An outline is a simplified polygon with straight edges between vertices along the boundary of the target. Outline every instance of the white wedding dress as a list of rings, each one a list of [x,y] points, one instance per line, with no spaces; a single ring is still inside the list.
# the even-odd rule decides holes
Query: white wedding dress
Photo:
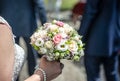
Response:
[[[14,63],[13,77],[12,77],[12,81],[16,81],[17,77],[21,69],[24,62],[24,60],[25,59],[24,56],[25,56],[24,50],[20,46],[15,43],[15,41],[14,41],[14,35],[13,35],[13,42],[14,42],[14,46],[15,46],[15,63]],[[10,27],[9,24],[0,16],[0,23],[8,25]],[[11,29],[11,28],[10,28]]]

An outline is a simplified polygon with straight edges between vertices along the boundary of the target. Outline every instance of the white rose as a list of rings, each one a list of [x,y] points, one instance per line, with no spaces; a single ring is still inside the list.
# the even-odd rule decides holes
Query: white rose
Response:
[[[63,27],[59,27],[58,31],[59,29],[59,33],[65,33],[65,29]]]
[[[70,27],[65,27],[65,33],[69,34],[71,31],[72,33],[74,29],[73,28],[69,26]]]
[[[36,32],[32,35],[36,38],[39,36],[39,32]]]
[[[63,28],[64,27],[65,28],[69,28],[70,26],[68,24],[64,24]]]
[[[47,49],[43,48],[39,48],[41,49],[37,51],[39,52],[37,53],[42,54],[46,54],[47,53]]]
[[[58,29],[58,26],[56,25],[50,25],[49,27],[51,32],[53,32]]]
[[[68,35],[65,33],[61,33],[62,38],[66,38]]]
[[[30,44],[34,44],[36,40],[36,38],[32,35],[30,38],[31,42],[30,40]]]
[[[75,41],[71,41],[71,44],[69,44],[69,50],[73,52],[77,51],[78,50],[78,46],[76,42]]]
[[[47,31],[44,30],[40,33],[42,38],[46,37],[47,35]]]
[[[31,38],[30,44],[34,44],[36,40],[35,38]]]
[[[53,47],[53,43],[50,41],[49,41],[45,42],[46,49],[47,48],[49,49]]]

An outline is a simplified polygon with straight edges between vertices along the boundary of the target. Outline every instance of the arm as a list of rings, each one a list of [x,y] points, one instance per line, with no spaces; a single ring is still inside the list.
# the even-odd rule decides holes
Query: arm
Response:
[[[14,62],[14,51],[13,36],[12,31],[10,29],[6,24],[0,24],[0,81],[11,81],[12,77],[13,73],[12,75],[13,71],[13,68],[14,64],[13,66]]]
[[[85,10],[83,16],[83,20],[82,18],[80,29],[79,28],[78,32],[80,35],[84,35],[83,36],[83,41],[85,38],[84,37],[86,37],[86,35],[90,29],[91,26],[94,21],[95,18],[98,12],[98,7],[101,0],[93,0],[95,1],[91,0],[87,0],[87,5],[86,3]]]
[[[12,79],[13,72],[14,60],[14,48],[13,41],[13,37],[12,33],[10,29],[7,25],[3,24],[0,24],[0,81],[11,81]],[[33,75],[30,80],[27,81],[40,81],[38,75]]]
[[[46,75],[46,81],[50,81],[58,76],[62,73],[62,70],[63,68],[61,63],[57,61],[49,61],[46,59],[47,58],[43,56],[40,60],[40,65],[39,63],[40,66],[39,67],[45,71]],[[35,72],[32,76],[25,80],[26,81],[44,81],[43,76],[43,74],[41,70],[39,70],[35,71]]]
[[[119,56],[120,54],[120,0],[118,0],[117,5],[117,12],[118,10],[117,17],[117,26],[116,30],[118,38],[117,40],[118,50]]]
[[[11,29],[10,29],[8,24],[6,23],[7,24],[0,23],[0,81],[10,81],[12,80],[14,61],[14,56],[15,58],[14,52],[15,52],[14,48],[13,35]],[[60,75],[62,71],[62,67],[60,67],[61,63],[57,61],[49,61],[44,57],[42,57],[40,61],[40,65],[39,68],[43,69],[46,73],[47,78],[46,76],[47,81],[51,80],[55,78],[59,75]],[[26,81],[41,81],[45,80],[43,78],[43,72],[40,70],[39,70],[35,72],[32,76],[25,80]]]
[[[37,13],[42,25],[47,22],[47,16],[45,8],[44,1],[42,0],[33,0],[35,5],[34,5]]]
[[[117,41],[118,49],[118,53],[120,56],[120,0],[118,0],[117,4],[118,2],[118,10],[117,17],[118,15],[117,20],[117,26],[116,30],[118,38]]]

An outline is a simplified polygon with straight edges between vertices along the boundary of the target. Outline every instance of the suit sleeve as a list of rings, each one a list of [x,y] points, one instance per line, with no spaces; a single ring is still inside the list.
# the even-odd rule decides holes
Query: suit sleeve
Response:
[[[47,16],[45,7],[44,0],[33,0],[35,5],[35,9],[37,13],[37,16],[40,20],[42,25],[47,22]]]
[[[92,23],[93,23],[97,13],[98,13],[98,7],[100,3],[101,0],[93,0],[95,1],[91,0],[87,0],[86,6],[85,7],[85,11],[83,15],[83,19],[82,19],[80,27],[78,31],[79,34],[83,36],[83,42],[86,36],[89,31],[89,30],[92,25]]]
[[[117,34],[118,40],[117,38],[119,49],[120,52],[120,0],[118,0],[117,4],[118,2],[117,7],[118,8],[117,11],[118,11],[117,16],[117,27],[116,32],[117,30]]]
[[[118,46],[119,48],[118,48],[120,52],[120,14],[119,13],[119,18],[118,25],[116,31],[117,29],[117,33],[118,39],[117,38]]]
[[[119,3],[119,10],[118,8],[119,12],[119,17],[117,18],[119,18],[118,22],[119,26],[118,25],[119,33],[119,40],[118,38],[119,42],[119,51],[120,49],[120,0],[119,1],[118,5]]]

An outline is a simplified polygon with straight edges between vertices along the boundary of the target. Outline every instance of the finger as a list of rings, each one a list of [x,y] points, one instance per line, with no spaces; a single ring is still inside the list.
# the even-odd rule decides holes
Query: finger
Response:
[[[44,55],[41,57],[45,58],[48,56]]]
[[[43,55],[40,60],[46,62],[47,60],[46,55]]]

